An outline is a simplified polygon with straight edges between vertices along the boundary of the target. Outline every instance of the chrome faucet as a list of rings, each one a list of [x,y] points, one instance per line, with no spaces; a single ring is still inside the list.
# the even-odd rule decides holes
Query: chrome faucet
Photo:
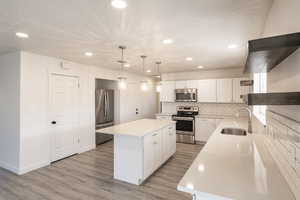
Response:
[[[244,107],[246,108],[243,108],[239,109],[236,115],[237,115],[237,117],[241,116],[239,114],[240,111],[245,110],[248,112],[248,133],[252,133],[253,132],[252,129],[252,113],[251,109]]]

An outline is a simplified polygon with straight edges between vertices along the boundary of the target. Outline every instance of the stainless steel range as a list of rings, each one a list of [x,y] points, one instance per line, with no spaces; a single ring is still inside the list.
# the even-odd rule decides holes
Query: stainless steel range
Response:
[[[172,116],[173,120],[176,121],[176,126],[177,142],[186,143],[191,143],[195,144],[195,116],[199,114],[199,107],[197,106],[178,106],[177,109],[177,114]]]

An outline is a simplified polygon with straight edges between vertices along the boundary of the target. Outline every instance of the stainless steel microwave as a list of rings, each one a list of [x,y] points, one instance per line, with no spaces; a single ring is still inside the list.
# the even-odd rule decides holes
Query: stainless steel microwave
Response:
[[[175,101],[178,102],[197,102],[197,89],[193,88],[187,88],[183,89],[176,89],[175,92]]]

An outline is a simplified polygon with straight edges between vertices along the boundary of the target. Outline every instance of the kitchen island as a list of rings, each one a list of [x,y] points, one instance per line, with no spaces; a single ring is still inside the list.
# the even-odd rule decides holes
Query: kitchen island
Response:
[[[138,185],[142,184],[147,178],[165,162],[176,152],[176,137],[175,122],[168,120],[142,119],[98,130],[96,132],[114,135],[114,178],[119,180]]]

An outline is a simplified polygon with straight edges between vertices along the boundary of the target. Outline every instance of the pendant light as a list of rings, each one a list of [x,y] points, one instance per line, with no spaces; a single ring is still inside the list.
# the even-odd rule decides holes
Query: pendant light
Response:
[[[157,67],[157,74],[159,74],[155,76],[159,79],[159,81],[156,85],[156,90],[159,94],[161,91],[161,81],[160,83],[161,79],[160,69],[160,65],[162,62],[161,61],[157,61],[156,63]]]
[[[141,90],[143,91],[147,91],[148,89],[148,85],[147,81],[143,80],[142,82],[141,80]],[[142,70],[143,74],[145,71],[145,59],[148,57],[144,55],[141,56],[141,57],[143,61]]]
[[[121,49],[121,60],[118,61],[119,64],[120,62],[120,71],[118,79],[119,83],[118,82],[119,89],[123,90],[126,89],[127,89],[127,79],[124,75],[124,63],[125,65],[126,61],[124,61],[124,51],[126,48],[126,46],[119,46],[119,49]]]

